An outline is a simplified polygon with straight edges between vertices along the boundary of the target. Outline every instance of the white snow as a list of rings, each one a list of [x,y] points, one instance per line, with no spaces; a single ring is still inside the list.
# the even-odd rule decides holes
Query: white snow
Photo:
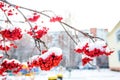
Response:
[[[61,72],[63,75],[63,80],[120,80],[120,72],[111,71],[108,69],[100,69],[100,71],[96,70],[72,70],[70,74],[69,72],[65,70],[66,71]],[[58,73],[58,71],[57,70],[53,70],[51,71],[40,71],[39,74],[34,75],[36,76],[27,77],[29,76],[7,76],[7,80],[32,80],[30,79],[34,78],[34,80],[48,80],[48,77],[57,75]],[[1,77],[0,77],[0,80],[3,78]]]
[[[106,42],[104,41],[100,41],[90,42],[85,41],[81,42],[83,43],[79,42],[75,49],[80,48],[78,49],[83,49],[83,48],[88,42],[88,48],[86,48],[90,51],[94,50],[96,47],[96,49],[100,49],[102,51],[106,51],[106,48],[103,47],[108,45],[106,45]],[[110,50],[109,51],[107,46],[107,51],[109,52]]]
[[[56,47],[53,47],[49,49],[48,52],[51,53],[53,52],[58,56],[62,55],[62,50],[61,49]]]
[[[87,41],[82,41],[84,42],[79,42],[75,49],[80,48],[78,49],[82,49],[86,44],[86,43],[90,43]]]
[[[14,63],[18,63],[21,64],[18,60],[14,59],[9,60],[9,58],[8,60],[7,58],[3,60],[3,64],[6,60],[8,64],[9,63],[10,63],[14,61]]]
[[[0,58],[4,57],[3,56],[3,54],[0,54]]]
[[[48,49],[48,51],[41,55],[39,56],[43,59],[47,59],[46,58],[53,53],[56,53],[54,54],[58,56],[62,55],[62,50],[60,48],[54,47],[50,47],[52,48]]]
[[[39,58],[40,56],[42,59],[46,59],[50,54],[55,53],[56,56],[58,56],[62,55],[62,50],[60,48],[54,47],[50,47],[52,48],[48,49],[48,51],[43,54],[39,56],[40,55],[36,55],[29,59],[30,62]]]

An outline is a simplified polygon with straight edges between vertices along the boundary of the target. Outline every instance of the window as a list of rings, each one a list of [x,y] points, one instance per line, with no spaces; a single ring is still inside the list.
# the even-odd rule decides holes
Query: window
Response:
[[[117,35],[117,40],[120,41],[120,34]]]
[[[118,52],[118,59],[120,62],[120,49]]]
[[[120,30],[118,30],[116,34],[117,40],[118,41],[120,41]]]

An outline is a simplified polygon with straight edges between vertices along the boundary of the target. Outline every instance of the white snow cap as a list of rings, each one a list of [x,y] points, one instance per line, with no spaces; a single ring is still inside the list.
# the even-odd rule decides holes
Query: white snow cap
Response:
[[[90,51],[95,49],[96,48],[102,50],[100,51],[104,51],[106,49],[102,47],[105,46],[106,46],[106,42],[104,41],[94,41],[96,42],[83,41],[84,42],[79,42],[75,49],[79,49],[77,48],[82,49],[88,42],[88,48]]]
[[[59,48],[55,47],[51,47],[48,51],[40,56],[40,57],[44,59],[47,58],[50,54],[55,53],[55,55],[59,56],[62,55],[62,50]]]
[[[85,43],[90,43],[86,41],[83,42],[79,42],[75,49],[79,49],[77,48],[81,49],[87,44]]]
[[[39,55],[36,55],[32,56],[30,59],[29,57],[29,62],[33,62],[33,61],[38,59],[39,57]]]
[[[110,53],[109,52],[111,51],[109,47],[106,47],[106,52]]]
[[[6,46],[10,47],[10,42],[6,41],[7,42],[1,41],[0,44],[1,45],[4,47]]]
[[[53,47],[49,49],[48,52],[50,53],[54,52],[55,54],[59,56],[62,55],[62,50],[61,49],[56,47]]]
[[[6,63],[9,63],[13,61],[15,62],[13,63],[19,63],[20,65],[20,61],[19,61],[15,59],[10,59],[12,60],[6,59],[4,59],[3,62],[6,61],[8,62]]]
[[[3,54],[0,54],[0,57],[3,57]]]
[[[96,48],[102,50],[100,51],[104,51],[106,49],[102,47],[105,46],[106,46],[106,42],[104,41],[97,41],[93,43],[90,43],[89,46],[89,50],[92,50]]]
[[[58,56],[62,55],[62,50],[61,49],[56,47],[53,47],[48,50],[48,51],[41,55],[36,55],[30,58],[29,61],[30,62],[31,62],[38,59],[39,58],[45,59],[50,55],[53,53],[55,53],[56,56]]]

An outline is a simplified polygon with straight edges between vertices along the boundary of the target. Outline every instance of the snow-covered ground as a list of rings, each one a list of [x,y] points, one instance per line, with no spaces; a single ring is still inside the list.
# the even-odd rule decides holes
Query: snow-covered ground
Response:
[[[107,69],[103,69],[99,71],[97,70],[80,70],[82,71],[78,70],[73,70],[71,74],[70,79],[67,75],[66,73],[65,80],[120,80],[120,72],[117,72],[111,71]]]
[[[100,71],[96,70],[72,70],[70,74],[68,71],[64,71],[62,72],[63,76],[63,80],[120,80],[120,72],[111,71],[108,69],[101,69]],[[57,71],[51,71],[47,72],[43,71],[38,74],[34,76],[29,77],[23,76],[7,76],[7,79],[5,80],[48,80],[49,75],[50,76],[54,76],[59,72]],[[0,77],[0,80],[2,80],[2,77]]]

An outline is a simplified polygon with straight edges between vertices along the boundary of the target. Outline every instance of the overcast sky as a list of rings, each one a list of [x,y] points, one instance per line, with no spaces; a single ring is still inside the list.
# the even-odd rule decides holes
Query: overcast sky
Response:
[[[56,14],[61,15],[65,17],[68,17],[68,15],[71,15],[71,25],[75,26],[79,29],[86,29],[94,27],[99,28],[108,28],[110,32],[116,24],[120,21],[120,0],[7,0],[13,3],[15,3],[19,5],[25,6],[26,7],[35,9],[40,11],[45,10],[53,10]]]

